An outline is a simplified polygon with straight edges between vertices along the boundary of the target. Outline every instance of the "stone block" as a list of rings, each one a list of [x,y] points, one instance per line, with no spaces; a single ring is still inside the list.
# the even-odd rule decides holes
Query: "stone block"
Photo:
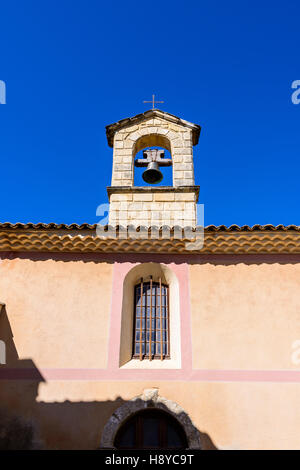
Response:
[[[184,177],[184,172],[182,171],[177,171],[177,169],[175,166],[174,171],[174,178],[177,179],[183,179]]]
[[[132,149],[133,147],[133,141],[129,139],[125,139],[127,140],[124,140],[124,148],[127,149]]]
[[[188,186],[192,184],[189,184],[189,180],[183,179],[178,179],[174,178],[174,185],[175,187],[182,186]]]
[[[169,139],[172,140],[176,139],[178,136],[178,134],[169,129],[168,136]]]
[[[122,171],[118,171],[114,170],[113,175],[113,179],[120,180],[121,180],[123,176],[123,172]]]
[[[164,204],[164,210],[179,211],[180,211],[184,210],[185,206],[185,204],[181,202],[167,202],[165,203]]]
[[[173,152],[175,156],[176,155],[188,155],[190,154],[189,150],[191,149],[187,146],[182,147],[184,148],[174,148]]]
[[[181,126],[171,123],[169,123],[169,129],[177,133],[181,131],[182,131],[183,128]]]
[[[140,128],[139,127],[138,125],[134,125],[129,127],[128,127],[123,130],[124,134],[125,132],[127,133],[131,133],[136,131]]]
[[[150,210],[142,211],[144,210],[137,212],[137,219],[140,220],[150,220],[151,218],[151,212]]]
[[[172,147],[175,148],[183,148],[184,146],[184,144],[181,138],[176,138],[178,139],[174,139],[172,142]]]
[[[117,156],[131,156],[131,154],[130,149],[122,149],[116,148],[114,151],[114,155]]]
[[[110,195],[110,202],[131,201],[132,201],[132,194],[130,193],[115,193]]]
[[[157,127],[152,126],[148,128],[148,132],[151,134],[158,134],[158,130]]]
[[[142,202],[133,202],[129,205],[128,210],[131,211],[135,211],[139,210],[138,211],[142,210]]]
[[[150,204],[150,209],[153,211],[159,211],[163,210],[164,206],[164,203],[162,202],[154,202]]]
[[[173,164],[174,163],[181,163],[183,160],[183,156],[181,155],[177,155],[176,154],[172,155]]]
[[[189,186],[193,186],[194,184],[194,178],[185,178],[186,185]]]
[[[162,135],[166,136],[167,135],[169,131],[168,128],[159,128],[159,134]]]
[[[124,139],[124,138],[123,134],[119,131],[117,132],[116,133],[114,137],[114,141],[119,141]]]
[[[184,154],[186,155],[182,155],[182,161],[185,163],[192,163],[193,165],[193,158],[192,154]]]
[[[163,122],[162,120],[158,118],[154,118],[153,121],[153,125],[161,126],[162,125],[166,124],[164,120]]]
[[[118,163],[114,165],[114,169],[117,171],[130,171],[131,169],[131,163]]]
[[[188,132],[184,132],[183,135],[184,140],[191,141],[192,137],[192,132],[190,131],[186,131]]]
[[[195,193],[175,193],[175,201],[195,201]]]
[[[165,193],[154,193],[154,201],[174,201],[175,197],[174,193],[171,193],[167,192]]]
[[[120,141],[115,141],[114,144],[114,148],[116,148],[120,149],[124,148],[124,143],[121,139]]]
[[[133,194],[133,200],[136,201],[153,201],[153,193],[135,193],[137,194]]]
[[[118,206],[119,210],[124,211],[128,211],[129,208],[132,203],[131,201],[119,201]]]
[[[142,134],[138,131],[135,132],[131,134],[130,134],[129,138],[134,141],[138,140],[139,136],[140,138]]]
[[[129,179],[122,178],[121,183],[118,181],[118,185],[117,183],[116,186],[124,186],[128,187],[132,186],[132,181],[133,180]]]
[[[193,171],[193,167],[192,163],[180,163],[175,165],[175,170],[192,171]]]
[[[154,118],[149,118],[151,119],[149,119],[144,123],[148,126],[153,126],[154,124]]]

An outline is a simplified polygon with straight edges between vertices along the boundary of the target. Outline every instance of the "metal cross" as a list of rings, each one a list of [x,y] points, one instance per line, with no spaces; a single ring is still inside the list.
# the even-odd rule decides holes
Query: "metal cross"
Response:
[[[164,103],[164,101],[157,101],[155,100],[155,96],[153,93],[152,98],[152,100],[150,101],[143,101],[143,103],[152,103],[152,109],[155,109],[155,103]]]

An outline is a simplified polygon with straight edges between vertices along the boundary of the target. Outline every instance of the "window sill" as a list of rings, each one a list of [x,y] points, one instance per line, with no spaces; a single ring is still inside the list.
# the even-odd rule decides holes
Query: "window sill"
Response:
[[[181,369],[181,362],[178,360],[170,358],[171,359],[158,360],[160,359],[155,359],[151,361],[148,359],[144,359],[140,361],[139,359],[132,359],[120,367],[120,369],[138,369],[151,370],[174,369]]]

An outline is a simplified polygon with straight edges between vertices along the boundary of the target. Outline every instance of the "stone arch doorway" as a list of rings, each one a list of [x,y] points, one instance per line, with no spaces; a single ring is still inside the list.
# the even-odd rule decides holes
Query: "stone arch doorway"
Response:
[[[139,411],[132,416],[119,428],[114,441],[114,448],[119,449],[172,449],[183,450],[188,448],[186,435],[184,429],[174,417],[168,413],[162,410],[149,408]]]
[[[122,432],[126,431],[126,425],[132,428],[127,432],[132,433],[147,418],[157,420],[147,423],[146,433],[153,427],[160,432],[164,433],[160,438],[158,435],[159,444],[164,443],[168,443],[168,429],[165,428],[169,425],[169,434],[174,433],[169,439],[171,448],[172,445],[185,446],[190,449],[202,449],[200,433],[194,425],[186,412],[176,403],[158,395],[158,389],[146,389],[143,394],[127,402],[116,410],[110,418],[103,429],[100,448],[116,448],[120,443],[120,438]],[[135,417],[140,420],[140,424],[134,421]],[[135,440],[134,443],[140,444],[140,441]],[[149,412],[148,416],[142,412]],[[133,420],[130,424],[131,418]],[[156,413],[157,411],[162,413]]]

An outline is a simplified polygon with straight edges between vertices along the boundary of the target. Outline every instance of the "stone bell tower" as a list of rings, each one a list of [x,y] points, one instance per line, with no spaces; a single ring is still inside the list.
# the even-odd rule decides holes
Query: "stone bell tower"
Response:
[[[106,127],[108,143],[113,149],[112,185],[107,188],[110,203],[109,224],[113,225],[156,226],[195,226],[197,222],[196,211],[196,205],[199,193],[199,186],[195,186],[194,177],[193,152],[193,146],[197,145],[201,129],[199,125],[194,124],[162,111],[154,109],[130,118],[124,119]],[[134,186],[134,167],[139,166],[147,167],[142,177],[150,183],[163,177],[164,166],[172,166],[173,186]],[[153,149],[153,147],[160,147],[169,151],[172,159],[166,159],[162,150]],[[150,149],[144,151],[144,158],[135,160],[136,154],[142,149]]]

